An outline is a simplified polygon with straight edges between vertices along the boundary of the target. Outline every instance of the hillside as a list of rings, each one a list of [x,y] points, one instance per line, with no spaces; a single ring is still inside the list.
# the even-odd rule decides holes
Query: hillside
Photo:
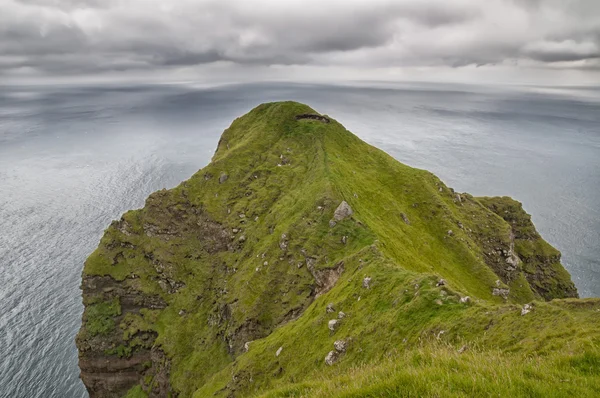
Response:
[[[580,299],[568,273],[560,263],[560,253],[541,238],[520,203],[507,197],[476,197],[452,190],[431,173],[402,164],[348,132],[340,123],[297,102],[262,104],[234,122],[223,134],[211,163],[177,187],[151,194],[143,209],[129,211],[110,225],[96,250],[84,264],[82,288],[85,311],[77,340],[82,378],[92,397],[214,397],[260,397],[505,396],[596,396],[600,394],[600,300]]]

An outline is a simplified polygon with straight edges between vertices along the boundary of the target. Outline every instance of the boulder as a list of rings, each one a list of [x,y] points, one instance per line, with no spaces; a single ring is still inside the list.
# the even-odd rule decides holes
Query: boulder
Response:
[[[337,351],[331,351],[326,355],[325,359],[325,363],[330,366],[337,362],[339,355]]]
[[[370,288],[371,277],[365,277],[363,280],[362,287],[368,289]]]
[[[339,327],[339,321],[336,319],[331,319],[333,320],[329,320],[328,325],[329,330],[334,331]]]
[[[221,184],[225,182],[228,178],[228,175],[226,173],[222,173],[219,178],[219,183]]]
[[[340,221],[345,219],[348,217],[352,216],[353,212],[353,211],[349,205],[346,201],[342,201],[335,211],[334,213],[333,220],[336,221]]]
[[[344,340],[337,340],[334,342],[334,346],[335,350],[341,353],[345,352],[347,347],[347,342]]]

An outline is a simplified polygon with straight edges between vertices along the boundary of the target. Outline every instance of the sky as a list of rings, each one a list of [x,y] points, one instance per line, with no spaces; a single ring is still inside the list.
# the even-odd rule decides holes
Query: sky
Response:
[[[207,83],[277,80],[296,81],[393,80],[440,81],[478,83],[562,85],[600,85],[600,0],[47,0],[0,0],[0,84],[134,81],[147,82],[194,81]]]

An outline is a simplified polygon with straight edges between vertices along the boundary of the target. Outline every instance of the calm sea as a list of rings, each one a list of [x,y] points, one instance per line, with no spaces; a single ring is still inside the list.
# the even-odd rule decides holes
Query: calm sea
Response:
[[[158,189],[174,186],[208,163],[222,131],[237,117],[262,102],[291,99],[307,103],[320,112],[331,115],[364,140],[384,150],[408,165],[431,170],[456,190],[479,195],[509,195],[523,202],[543,236],[563,252],[563,263],[571,273],[582,296],[600,296],[600,88],[487,87],[478,86],[384,83],[373,85],[334,86],[285,84],[262,84],[209,87],[182,85],[119,87],[0,87],[0,397],[81,397],[87,395],[78,377],[77,354],[73,340],[79,327],[82,308],[79,286],[83,261],[96,246],[105,227],[125,210],[142,206],[147,195]]]

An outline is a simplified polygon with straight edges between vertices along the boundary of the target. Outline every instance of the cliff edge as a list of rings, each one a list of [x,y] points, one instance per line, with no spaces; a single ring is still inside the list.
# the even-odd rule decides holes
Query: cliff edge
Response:
[[[564,391],[581,396],[599,391],[600,301],[580,299],[568,273],[560,263],[560,253],[541,238],[521,204],[509,198],[479,198],[452,190],[431,173],[404,165],[359,139],[333,119],[296,102],[262,104],[234,122],[223,134],[211,163],[177,187],[152,193],[142,209],[129,211],[108,227],[99,245],[84,265],[82,288],[85,310],[77,342],[81,377],[91,397],[398,396],[399,391],[420,396],[446,396],[494,393],[510,395]]]

